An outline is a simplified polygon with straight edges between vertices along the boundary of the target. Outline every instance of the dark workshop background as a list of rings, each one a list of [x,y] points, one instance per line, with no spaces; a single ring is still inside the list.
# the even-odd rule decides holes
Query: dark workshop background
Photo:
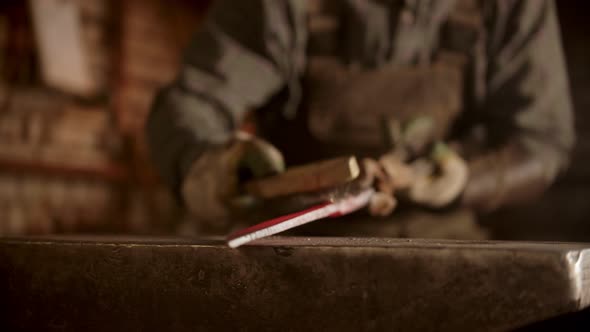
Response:
[[[19,235],[84,232],[101,233],[170,233],[183,214],[158,179],[148,160],[142,129],[154,92],[175,76],[183,49],[204,15],[209,1],[169,0],[1,0],[0,5],[0,235]],[[577,142],[570,169],[542,198],[530,205],[486,217],[484,222],[492,227],[498,239],[518,239],[590,241],[590,48],[587,17],[590,6],[586,0],[557,1],[576,114]],[[63,6],[59,21],[52,17],[52,6]]]

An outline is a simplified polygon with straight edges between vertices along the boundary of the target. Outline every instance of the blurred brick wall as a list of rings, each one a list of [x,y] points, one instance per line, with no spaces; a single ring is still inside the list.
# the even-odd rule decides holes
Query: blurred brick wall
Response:
[[[93,81],[100,87],[97,94],[83,98],[46,86],[39,74],[40,63],[33,30],[29,5],[26,1],[8,0],[0,4],[0,234],[35,234],[53,232],[153,232],[170,231],[179,212],[168,192],[157,180],[147,161],[142,129],[154,92],[172,79],[177,71],[181,54],[206,7],[204,1],[114,0],[66,0],[78,5],[82,43]]]
[[[0,75],[0,234],[35,234],[59,231],[66,232],[72,231],[105,229],[105,222],[109,222],[123,204],[122,192],[112,179],[123,177],[124,167],[119,161],[121,154],[121,141],[112,123],[106,96],[96,96],[92,100],[81,102],[72,96],[58,92],[43,85],[39,73],[39,59],[35,43],[28,4],[24,1],[9,1],[0,8],[1,36],[0,56],[3,60]],[[112,58],[108,32],[113,23],[108,2],[99,0],[75,0],[80,6],[81,31],[93,78],[104,95],[108,92]]]

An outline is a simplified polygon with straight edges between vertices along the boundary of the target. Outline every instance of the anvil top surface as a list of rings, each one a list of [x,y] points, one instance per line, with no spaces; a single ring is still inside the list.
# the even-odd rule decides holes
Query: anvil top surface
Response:
[[[0,239],[0,292],[8,306],[0,311],[0,330],[15,331],[45,330],[68,331],[216,331],[220,330],[259,331],[434,331],[502,331],[586,308],[590,302],[590,244],[429,240],[415,239],[277,237],[260,240],[236,249],[229,249],[222,238],[74,236],[52,236],[48,237]]]
[[[376,238],[366,237],[291,237],[275,236],[251,242],[241,248],[254,247],[302,247],[369,248],[422,249],[440,249],[491,250],[503,250],[524,252],[531,251],[540,251],[564,253],[590,249],[590,243],[560,242],[495,241],[475,241],[431,239]],[[166,236],[128,236],[80,235],[54,235],[47,236],[12,238],[0,238],[0,245],[11,244],[52,245],[64,245],[71,244],[93,246],[109,245],[136,246],[154,246],[195,247],[213,247],[226,248],[230,250],[241,250],[228,248],[225,239],[218,237],[204,237],[198,238]]]

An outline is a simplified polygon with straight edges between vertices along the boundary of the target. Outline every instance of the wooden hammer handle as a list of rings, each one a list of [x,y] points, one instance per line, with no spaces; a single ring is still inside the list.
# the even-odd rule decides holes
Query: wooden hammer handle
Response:
[[[326,189],[347,183],[357,178],[360,173],[360,166],[355,156],[347,156],[308,164],[291,168],[281,174],[266,178],[249,181],[245,185],[246,192],[259,198],[268,199],[293,194],[311,192]]]

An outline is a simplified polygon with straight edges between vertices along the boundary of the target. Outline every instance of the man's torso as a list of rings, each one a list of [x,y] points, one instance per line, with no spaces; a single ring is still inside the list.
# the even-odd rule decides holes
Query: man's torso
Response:
[[[295,119],[276,119],[276,105],[272,101],[268,107],[272,120],[262,123],[263,130],[271,140],[287,153],[289,161],[299,163],[349,153],[372,155],[384,152],[390,148],[387,127],[390,122],[407,123],[413,119],[427,117],[432,119],[434,131],[432,139],[442,139],[448,135],[453,123],[463,108],[465,76],[481,30],[479,3],[475,0],[405,0],[362,1],[348,0],[307,0],[307,36],[306,67],[303,83],[303,100]],[[315,146],[314,153],[304,147]]]

